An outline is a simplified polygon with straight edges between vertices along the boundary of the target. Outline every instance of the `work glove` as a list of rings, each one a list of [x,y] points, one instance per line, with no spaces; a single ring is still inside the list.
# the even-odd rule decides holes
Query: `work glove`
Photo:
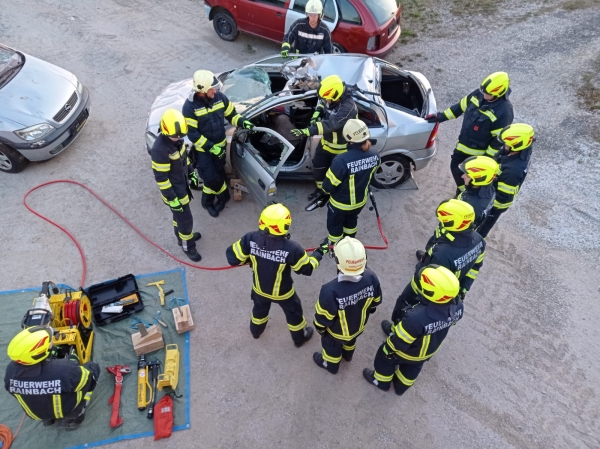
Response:
[[[287,48],[282,48],[281,53],[281,57],[283,58],[287,58],[289,54],[289,48],[285,47]]]
[[[467,290],[466,288],[462,288],[457,296],[457,297],[460,301],[464,301],[465,296],[467,292]]]
[[[244,120],[242,124],[243,128],[248,130],[252,130],[254,128],[254,124],[248,120]]]
[[[319,120],[322,111],[319,109],[317,109],[313,114],[311,120],[310,119],[310,124],[313,125]]]
[[[376,307],[370,307],[368,310],[369,315],[375,313],[376,309]]]
[[[225,154],[224,147],[222,147],[218,145],[213,145],[213,147],[209,150],[210,152],[211,153],[221,159],[221,158],[225,156]]]
[[[170,207],[173,212],[183,212],[183,208],[178,198],[176,197],[175,199],[168,202],[169,207]]]
[[[320,327],[315,325],[315,328],[317,332],[321,335],[324,335],[326,331],[326,328],[320,328]]]
[[[300,137],[303,135],[310,136],[309,130],[306,128],[302,129],[292,129],[291,132],[294,136],[299,137]]]
[[[190,187],[195,190],[199,190],[200,188],[199,184],[199,180],[197,172],[194,169],[189,175]]]
[[[321,260],[323,256],[329,252],[329,246],[328,242],[323,242],[325,243],[322,243],[313,251],[312,256],[316,257],[319,260]]]
[[[429,123],[435,123],[440,121],[440,118],[438,113],[434,114],[430,114],[424,117],[425,120]]]

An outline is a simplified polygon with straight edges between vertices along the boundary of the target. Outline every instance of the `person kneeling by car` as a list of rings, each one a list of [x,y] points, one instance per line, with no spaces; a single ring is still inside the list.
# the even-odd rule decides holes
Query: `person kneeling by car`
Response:
[[[293,23],[284,37],[281,49],[281,57],[287,58],[293,47],[296,53],[301,54],[306,54],[321,53],[330,54],[333,52],[331,34],[328,28],[321,20],[323,13],[323,7],[320,0],[309,0],[305,8],[306,18],[297,20]]]
[[[224,167],[226,163],[226,147],[227,143],[224,124],[225,117],[234,126],[242,126],[246,129],[253,129],[253,124],[237,113],[232,102],[220,91],[221,85],[220,81],[209,70],[197,70],[193,76],[193,89],[181,110],[189,128],[188,137],[193,144],[196,152],[196,165],[200,175],[204,182],[201,205],[213,217],[217,217],[230,199]]]
[[[18,333],[9,344],[7,352],[12,361],[7,367],[4,378],[5,388],[19,403],[29,417],[42,422],[45,427],[59,421],[60,427],[76,428],[84,421],[86,408],[90,400],[100,374],[100,365],[91,362],[81,366],[75,354],[71,354],[70,358],[51,358],[53,332],[51,328],[44,326],[33,326]]]

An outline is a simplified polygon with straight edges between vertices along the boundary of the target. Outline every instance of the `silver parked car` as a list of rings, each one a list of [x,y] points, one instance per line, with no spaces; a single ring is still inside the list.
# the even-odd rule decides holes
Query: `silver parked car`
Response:
[[[90,99],[88,89],[80,83],[75,75],[54,65],[0,44],[0,171],[11,173],[18,173],[27,165],[28,161],[42,161],[52,158],[67,148],[80,133],[89,116]]]
[[[216,74],[223,84],[222,90],[236,106],[237,111],[253,122],[256,128],[250,132],[227,125],[227,171],[238,176],[255,199],[265,205],[275,200],[277,192],[276,179],[312,179],[312,159],[321,136],[295,137],[290,129],[307,127],[317,104],[317,88],[319,80],[331,74],[338,74],[353,92],[353,96],[358,106],[359,116],[369,127],[375,150],[379,151],[383,163],[374,176],[373,184],[380,188],[394,188],[410,178],[411,169],[420,170],[430,162],[436,151],[437,124],[428,123],[423,117],[437,112],[435,99],[429,82],[421,73],[403,70],[384,60],[357,54],[338,54],[334,55],[306,55],[294,60],[283,60],[277,55],[238,69]],[[155,99],[149,114],[146,131],[146,145],[149,152],[155,139],[161,116],[167,108],[181,109],[191,90],[192,80],[188,79],[170,85]]]

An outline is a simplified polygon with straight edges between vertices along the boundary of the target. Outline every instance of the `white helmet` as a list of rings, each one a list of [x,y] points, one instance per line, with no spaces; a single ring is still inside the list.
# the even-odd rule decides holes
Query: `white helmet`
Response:
[[[319,14],[321,17],[323,13],[323,8],[322,4],[320,0],[308,0],[308,1],[305,8],[305,13],[308,14]]]
[[[368,128],[366,124],[362,121],[358,119],[349,119],[346,123],[343,128],[343,135],[346,141],[350,142],[361,143],[365,141],[370,138],[370,133]]]
[[[205,93],[211,88],[221,89],[221,82],[215,77],[213,73],[207,70],[199,70],[194,73],[193,78],[193,90],[200,93]]]
[[[346,236],[335,244],[334,248],[334,252],[338,269],[344,274],[349,275],[359,275],[363,273],[365,269],[367,260],[365,248],[361,242],[354,238]]]

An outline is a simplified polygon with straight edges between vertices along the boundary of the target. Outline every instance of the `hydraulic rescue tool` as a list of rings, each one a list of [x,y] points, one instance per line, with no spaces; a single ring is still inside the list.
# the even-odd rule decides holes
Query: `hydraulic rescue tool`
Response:
[[[163,286],[165,282],[166,281],[163,280],[155,282],[146,284],[146,286],[154,286],[158,287],[161,306],[164,306],[165,296],[164,289],[163,291],[162,284]]]
[[[148,363],[145,358],[145,355],[142,354],[139,359],[138,364],[138,385],[137,406],[140,411],[144,410],[150,401],[147,401],[147,390],[150,386],[150,392],[152,395],[152,391],[148,379]]]
[[[180,355],[177,344],[166,345],[166,350],[164,368],[164,373],[158,375],[158,389],[161,390],[165,387],[169,387],[175,390],[177,386],[178,382],[179,363]]]
[[[74,350],[81,364],[87,363],[91,358],[94,333],[92,329],[92,307],[90,301],[83,291],[73,291],[69,289],[61,294],[53,281],[45,281],[38,297],[34,298],[33,306],[25,314],[20,325],[23,329],[35,326],[46,326],[54,329],[52,358],[67,358]],[[52,286],[52,294],[50,294],[50,286]]]
[[[120,365],[114,365],[116,366],[106,367],[107,371],[115,376],[115,386],[113,395],[109,398],[108,405],[112,404],[112,411],[110,421],[111,428],[115,428],[119,426],[123,423],[123,419],[119,415],[121,392],[122,390],[123,376],[131,372],[129,365],[122,366]]]
[[[151,393],[151,398],[150,405],[148,409],[147,416],[148,419],[152,419],[154,415],[154,408],[156,403],[157,389],[157,384],[160,366],[160,360],[153,360],[148,363],[148,367],[151,381],[152,382]]]
[[[305,208],[306,211],[311,211],[321,207],[325,206],[329,200],[330,196],[329,194],[323,191],[321,191],[317,196],[317,197],[310,202]]]

